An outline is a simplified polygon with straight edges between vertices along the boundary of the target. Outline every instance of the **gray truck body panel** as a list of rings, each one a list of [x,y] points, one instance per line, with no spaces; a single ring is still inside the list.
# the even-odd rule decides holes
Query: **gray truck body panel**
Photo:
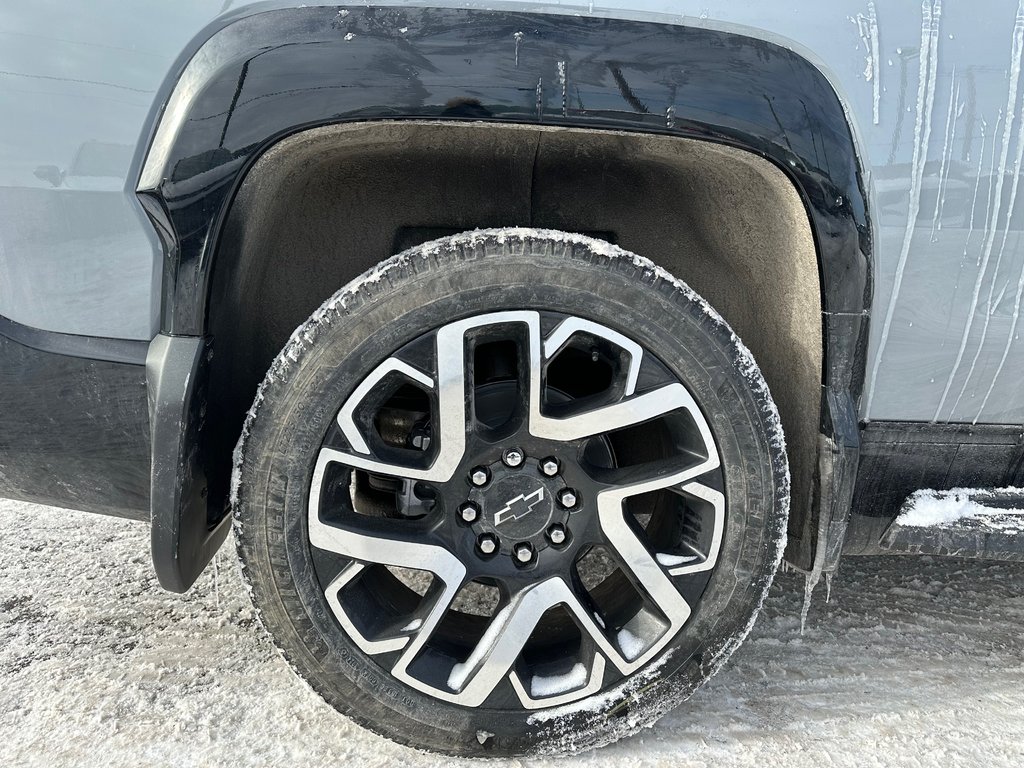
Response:
[[[1024,138],[1020,65],[1024,36],[1024,9],[1010,0],[986,0],[976,4],[866,2],[800,3],[788,8],[758,2],[672,3],[645,0],[595,7],[524,2],[487,5],[503,9],[641,20],[725,29],[788,46],[821,69],[848,110],[871,204],[875,265],[871,336],[861,414],[864,419],[1018,424],[1024,422],[1024,344],[1020,340],[1020,309],[1024,288],[1024,261],[1018,193]],[[121,0],[82,6],[41,3],[11,5],[0,12],[0,198],[0,316],[35,329],[80,335],[149,341],[158,331],[162,250],[134,194],[143,161],[163,103],[174,89],[181,64],[219,27],[243,16],[299,3],[230,3],[196,0],[141,9]],[[444,1],[394,5],[445,6]]]

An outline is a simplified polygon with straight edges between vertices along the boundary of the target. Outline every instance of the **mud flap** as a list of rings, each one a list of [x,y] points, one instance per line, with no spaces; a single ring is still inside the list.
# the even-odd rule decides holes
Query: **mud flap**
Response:
[[[154,565],[160,585],[167,590],[180,593],[189,589],[223,542],[230,528],[230,516],[223,510],[210,510],[207,478],[199,454],[200,438],[206,415],[205,371],[209,356],[209,342],[201,337],[160,335],[150,343],[146,366],[152,441],[151,506],[151,548]]]

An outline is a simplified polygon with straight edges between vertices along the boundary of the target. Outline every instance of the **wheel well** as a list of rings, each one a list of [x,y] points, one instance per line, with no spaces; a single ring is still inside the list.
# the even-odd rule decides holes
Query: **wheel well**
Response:
[[[480,227],[532,226],[593,234],[651,259],[698,291],[724,316],[757,359],[781,412],[794,486],[789,536],[799,539],[810,519],[820,419],[823,347],[819,263],[806,210],[795,187],[780,169],[752,153],[709,142],[644,134],[496,124],[412,121],[337,125],[302,132],[278,142],[250,169],[229,211],[216,252],[207,321],[213,344],[205,452],[212,499],[226,498],[231,451],[260,380],[293,331],[323,301],[363,271],[400,250],[443,235]]]

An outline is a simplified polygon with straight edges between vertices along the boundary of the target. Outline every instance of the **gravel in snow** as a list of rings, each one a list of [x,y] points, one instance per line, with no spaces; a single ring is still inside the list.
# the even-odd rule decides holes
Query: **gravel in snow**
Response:
[[[229,543],[190,594],[179,597],[159,590],[149,562],[149,536],[145,525],[10,501],[0,501],[0,752],[4,766],[333,766],[469,766],[473,763],[420,754],[371,735],[335,713],[297,680],[258,628]],[[803,575],[779,573],[757,625],[727,667],[689,702],[637,736],[604,749],[573,758],[506,763],[518,766],[721,766],[1022,765],[1024,755],[1024,564],[985,563],[933,558],[848,558],[834,581],[831,603],[814,602],[805,635],[799,635]]]

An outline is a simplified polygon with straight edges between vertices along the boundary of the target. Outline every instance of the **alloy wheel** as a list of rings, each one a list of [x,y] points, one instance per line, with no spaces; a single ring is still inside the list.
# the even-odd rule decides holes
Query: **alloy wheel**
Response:
[[[357,647],[396,680],[438,700],[467,707],[539,709],[581,700],[626,678],[656,658],[692,616],[716,564],[725,526],[724,477],[714,435],[688,388],[653,353],[619,331],[576,315],[531,310],[493,312],[451,322],[406,344],[364,376],[340,408],[317,456],[310,483],[307,524],[317,579],[335,619]]]

